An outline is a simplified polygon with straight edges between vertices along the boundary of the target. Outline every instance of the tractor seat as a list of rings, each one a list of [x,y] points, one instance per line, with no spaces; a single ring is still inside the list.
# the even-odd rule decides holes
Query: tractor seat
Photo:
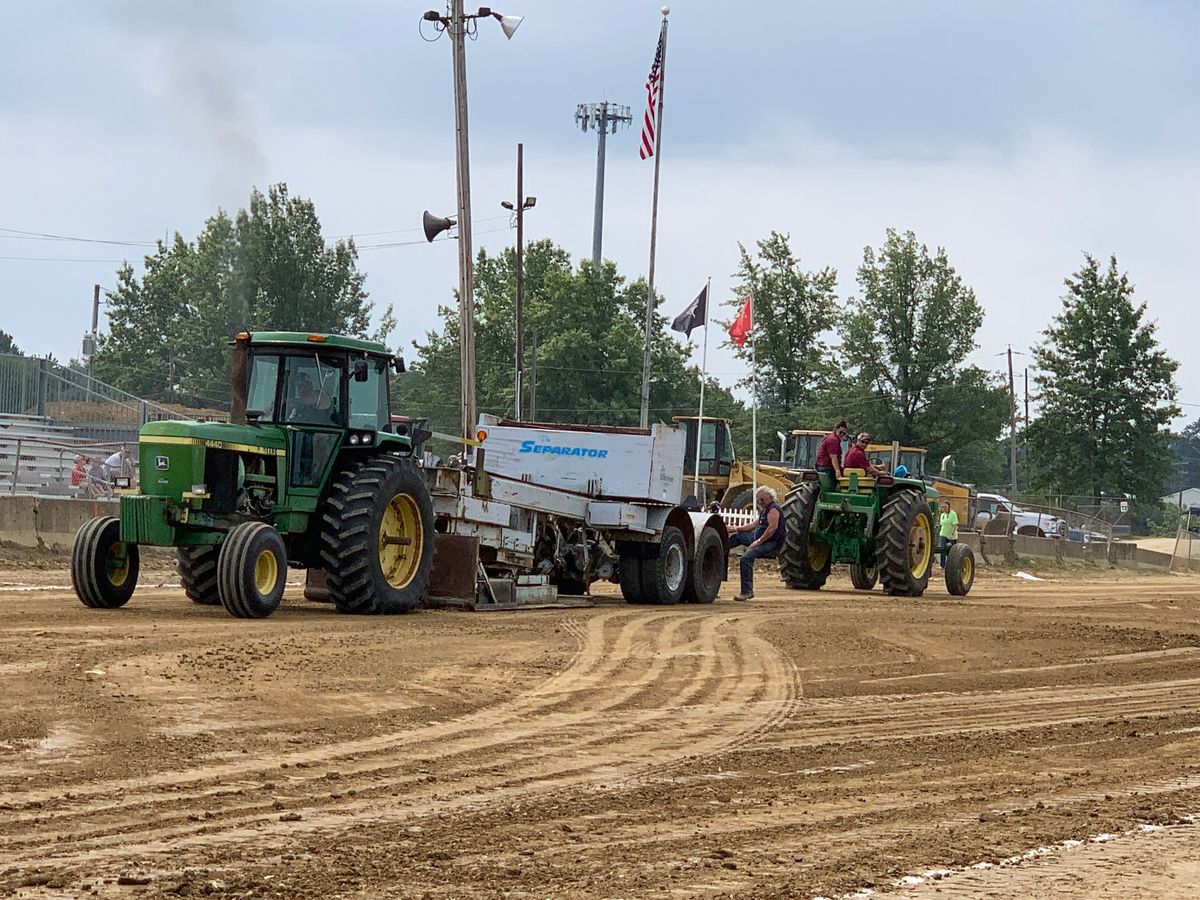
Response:
[[[875,486],[875,477],[867,473],[863,468],[849,468],[844,470],[842,475],[838,480],[839,490],[844,493],[871,493]]]

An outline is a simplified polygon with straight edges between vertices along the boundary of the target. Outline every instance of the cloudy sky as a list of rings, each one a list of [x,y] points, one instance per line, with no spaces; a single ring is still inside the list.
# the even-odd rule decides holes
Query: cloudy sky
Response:
[[[956,0],[859,0],[744,3],[679,0],[670,14],[657,281],[672,313],[686,305],[710,275],[718,298],[729,299],[739,242],[749,244],[774,229],[788,233],[806,268],[836,267],[843,297],[852,298],[863,245],[880,243],[886,228],[912,229],[929,245],[942,245],[987,310],[973,362],[999,370],[1006,345],[1026,353],[1058,307],[1063,278],[1089,253],[1118,255],[1181,367],[1178,380],[1187,421],[1200,415],[1197,297],[1200,274],[1200,4],[1181,0],[967,3]],[[88,323],[92,283],[112,287],[117,260],[140,260],[141,246],[37,239],[20,231],[115,241],[152,241],[175,229],[192,238],[215,208],[243,206],[251,186],[281,181],[315,202],[327,235],[356,235],[376,308],[394,303],[408,342],[436,323],[436,305],[449,302],[457,276],[454,243],[418,243],[421,210],[454,213],[453,116],[449,43],[423,41],[417,22],[430,0],[44,0],[7,6],[0,38],[0,230],[0,324],[28,352],[71,358]],[[529,238],[551,237],[581,257],[590,255],[595,141],[572,123],[577,103],[605,99],[629,105],[639,117],[660,18],[658,2],[514,0],[501,11],[527,16],[511,43],[490,20],[468,47],[475,243],[494,252],[514,239],[499,203],[513,195],[515,144],[525,142],[527,192],[539,198],[526,223]],[[610,138],[604,252],[632,277],[647,270],[652,164],[638,160],[636,127]],[[728,353],[713,352],[709,367],[728,384],[744,374]]]

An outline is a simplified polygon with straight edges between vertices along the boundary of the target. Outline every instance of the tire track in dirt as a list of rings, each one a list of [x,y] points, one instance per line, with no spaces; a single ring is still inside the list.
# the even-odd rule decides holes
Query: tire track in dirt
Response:
[[[408,788],[401,800],[392,797],[336,805],[336,812],[327,812],[328,799],[304,809],[315,816],[303,829],[339,827],[369,818],[398,819],[483,805],[505,798],[658,770],[681,759],[715,752],[784,715],[796,692],[789,666],[771,645],[740,625],[744,616],[715,615],[691,615],[655,616],[615,613],[589,622],[589,638],[573,664],[531,694],[514,702],[503,718],[490,713],[466,729],[460,721],[457,740],[445,740],[399,765],[362,767],[353,777],[369,776],[372,790]],[[232,834],[262,838],[264,830],[295,834],[296,824],[280,830],[260,802],[216,814],[221,818],[198,827],[181,822],[189,808],[180,801],[211,799],[211,795],[141,795],[130,802],[93,811],[117,819],[99,832],[39,834],[38,858],[46,860],[45,841],[64,843],[50,852],[60,862],[159,850],[162,842],[200,844],[228,840]],[[401,772],[453,756],[484,752],[495,772],[480,772],[477,762],[438,775],[455,781],[449,796],[444,786],[421,786],[419,775]],[[145,805],[171,804],[174,824],[121,819],[121,815],[153,816]],[[426,733],[372,745],[372,752],[450,736]],[[609,676],[634,662],[641,666],[624,690],[613,692]],[[659,702],[646,709],[636,709],[647,691],[660,690],[665,679],[675,684]],[[316,771],[291,790],[319,785],[326,799],[330,784]],[[605,638],[607,621],[624,617],[615,639]],[[653,634],[641,659],[632,652],[647,631]],[[59,813],[76,823],[86,813],[68,807]],[[613,720],[612,711],[632,703],[635,711]],[[506,732],[494,734],[499,717],[510,723]],[[536,741],[542,755],[530,758],[529,741]],[[683,626],[694,626],[695,636],[678,637]],[[25,849],[0,842],[0,853]],[[110,837],[120,833],[121,847],[112,847]],[[322,761],[335,757],[322,747]],[[348,783],[344,776],[337,783],[339,790]]]

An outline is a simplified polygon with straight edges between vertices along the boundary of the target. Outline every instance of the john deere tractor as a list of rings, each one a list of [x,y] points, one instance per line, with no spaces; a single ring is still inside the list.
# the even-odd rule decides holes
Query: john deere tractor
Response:
[[[881,581],[886,594],[918,597],[924,593],[930,577],[936,545],[935,509],[938,493],[918,478],[903,478],[884,474],[872,476],[860,469],[848,469],[840,480],[812,471],[804,472],[801,483],[790,491],[782,505],[787,528],[785,544],[777,555],[782,579],[790,588],[816,590],[824,586],[833,563],[849,564],[852,583],[856,589],[869,590]],[[975,570],[973,553],[966,544],[957,543],[948,555],[945,573],[948,592],[964,596],[971,588]]]
[[[234,617],[255,618],[270,615],[281,601],[288,565],[324,571],[330,598],[343,613],[387,613],[411,611],[423,594],[430,576],[433,551],[433,512],[427,486],[412,457],[420,436],[407,424],[394,424],[389,413],[389,371],[404,366],[379,343],[325,334],[242,332],[233,342],[231,422],[166,421],[146,423],[139,434],[140,494],[120,497],[120,517],[99,517],[82,525],[72,549],[71,572],[75,591],[85,606],[110,609],[125,605],[138,583],[140,545],[177,547],[179,575],[187,595],[195,604],[221,604]]]

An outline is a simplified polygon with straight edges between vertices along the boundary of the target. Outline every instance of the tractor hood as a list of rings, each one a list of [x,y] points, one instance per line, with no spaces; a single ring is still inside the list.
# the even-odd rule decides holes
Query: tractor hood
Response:
[[[286,438],[284,430],[278,426],[182,421],[149,422],[142,427],[139,436],[140,487],[143,494],[168,497],[178,500],[197,486],[207,483],[206,455],[214,451],[226,450],[241,454],[257,454],[270,457],[285,456]]]

